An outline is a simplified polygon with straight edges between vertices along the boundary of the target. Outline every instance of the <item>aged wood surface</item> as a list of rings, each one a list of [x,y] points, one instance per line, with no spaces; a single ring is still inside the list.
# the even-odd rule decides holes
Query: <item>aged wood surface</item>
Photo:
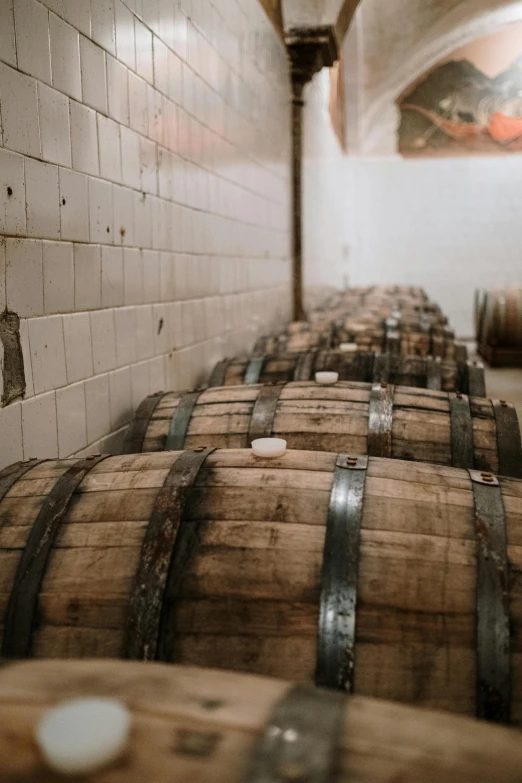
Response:
[[[280,388],[271,430],[256,436],[285,438],[289,448],[374,454],[368,447],[370,399],[373,385],[354,382],[340,382],[333,386],[321,386],[313,382],[290,382]],[[393,402],[390,457],[452,465],[453,455],[449,393],[397,386],[393,390]],[[250,446],[250,428],[256,403],[263,389],[272,389],[258,385],[250,385],[211,388],[201,393],[188,424],[184,447],[212,446],[222,448],[246,448]],[[498,434],[492,401],[482,398],[471,398],[470,407],[472,424],[473,460],[466,467],[502,472],[499,467],[499,438],[512,437],[512,432]],[[164,395],[155,410],[142,443],[140,451],[161,451],[165,449],[169,428],[184,393],[171,392]],[[522,469],[522,453],[518,462],[519,476]]]
[[[67,662],[40,661],[15,664],[0,669],[0,778],[5,782],[58,783],[65,778],[52,773],[45,765],[34,741],[34,728],[46,709],[62,700],[81,697],[108,696],[122,700],[133,714],[129,745],[121,758],[106,768],[85,778],[96,783],[188,783],[248,783],[249,762],[269,722],[275,706],[291,688],[287,681],[188,667],[106,661],[77,661]],[[451,715],[356,696],[346,700],[344,721],[335,739],[336,761],[330,783],[386,783],[404,781],[411,783],[474,783],[493,780],[497,783],[519,783],[522,766],[522,749],[518,732]]]
[[[185,520],[193,525],[199,540],[170,593],[164,596],[162,626],[173,661],[304,680],[314,678],[322,556],[336,453],[290,451],[281,459],[264,461],[254,457],[249,450],[218,450],[208,457],[187,500]],[[363,506],[355,660],[355,692],[473,715],[475,711],[476,541],[472,486],[468,472],[438,465],[370,458]],[[143,540],[156,499],[179,451],[110,457],[94,467],[77,489],[55,541],[42,582],[31,648],[35,657],[120,657],[122,653],[130,596],[138,568]],[[72,461],[52,460],[35,466],[13,485],[0,505],[0,617],[2,624],[20,557],[43,500]],[[500,481],[506,515],[510,569],[509,600],[513,678],[512,717],[518,723],[522,717],[522,481],[503,477]]]
[[[338,350],[321,350],[317,352],[265,356],[259,381],[263,383],[286,382],[294,380],[313,380],[316,371],[337,371],[341,381],[373,382],[382,380],[374,370],[377,354],[363,351],[345,352]],[[388,382],[399,385],[426,388],[428,384],[429,360],[424,357],[412,356],[391,356]],[[441,386],[443,391],[458,391],[467,394],[469,390],[467,366],[450,360],[442,360],[440,364],[441,372]],[[231,359],[226,365],[223,385],[239,385],[245,383],[246,372],[251,360]],[[310,358],[308,376],[295,378],[297,367],[306,355]]]

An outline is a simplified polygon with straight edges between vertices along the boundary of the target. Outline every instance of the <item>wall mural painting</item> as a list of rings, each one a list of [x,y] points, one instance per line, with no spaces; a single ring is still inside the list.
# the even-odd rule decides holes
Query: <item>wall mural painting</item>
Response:
[[[522,25],[480,40],[459,50],[418,81],[399,100],[402,118],[399,133],[399,151],[406,156],[426,156],[460,154],[504,154],[522,152]]]

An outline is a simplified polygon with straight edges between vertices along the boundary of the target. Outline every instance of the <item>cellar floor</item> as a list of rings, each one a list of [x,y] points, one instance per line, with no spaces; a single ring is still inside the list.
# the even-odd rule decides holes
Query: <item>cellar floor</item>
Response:
[[[522,425],[522,368],[490,368],[486,366],[486,387],[488,397],[494,399],[504,399],[514,404],[517,410],[519,420]]]

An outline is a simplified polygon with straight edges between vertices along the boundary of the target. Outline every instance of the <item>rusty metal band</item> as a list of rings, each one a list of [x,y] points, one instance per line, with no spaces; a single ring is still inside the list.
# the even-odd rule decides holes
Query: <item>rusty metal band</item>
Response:
[[[226,377],[227,372],[229,364],[229,360],[225,359],[217,363],[212,372],[209,382],[209,387],[217,387],[225,385]]]
[[[391,355],[386,353],[375,355],[373,381],[375,383],[388,383],[390,379],[391,367],[390,368],[391,360]]]
[[[143,449],[144,440],[153,415],[160,401],[164,395],[162,391],[146,398],[139,406],[135,416],[128,428],[125,437],[122,449],[122,454],[131,454],[140,453]]]
[[[202,391],[198,389],[197,391],[185,393],[179,402],[172,417],[165,444],[165,450],[171,450],[175,451],[184,449],[185,441],[191,417]]]
[[[373,384],[370,394],[368,428],[368,456],[392,458],[392,432],[393,418],[394,386],[386,383]]]
[[[272,434],[274,420],[280,395],[284,387],[284,384],[261,386],[252,413],[249,429],[249,443],[258,438],[269,438]]]
[[[486,397],[486,387],[485,380],[484,365],[479,362],[473,361],[468,361],[465,366],[466,367],[468,394],[472,397]]]
[[[33,630],[37,613],[38,597],[52,549],[74,493],[89,472],[108,456],[96,456],[77,461],[57,480],[53,488],[43,503],[30,532],[15,575],[6,613],[2,649],[2,655],[10,658],[27,657],[31,654]]]
[[[428,358],[426,362],[426,388],[430,390],[440,391],[442,388],[442,367],[440,357],[434,357],[432,358]]]
[[[450,411],[452,467],[467,469],[474,466],[474,454],[473,425],[469,397],[460,393],[448,393]]]
[[[362,382],[370,383],[374,382],[376,355],[372,352],[359,351],[357,354],[358,370],[358,374],[357,378]],[[343,379],[341,375],[341,380]]]
[[[0,503],[1,503],[9,491],[17,481],[21,479],[27,472],[37,465],[46,461],[44,460],[32,459],[24,462],[18,462],[4,468],[0,473]]]
[[[511,696],[511,651],[506,521],[501,488],[497,478],[491,474],[470,470],[469,474],[472,482],[475,512],[475,527],[477,546],[477,576],[476,599],[477,623],[477,717],[502,723],[508,723],[510,718]]]
[[[496,422],[496,436],[499,467],[498,471],[499,475],[522,478],[522,448],[520,427],[516,410],[513,405],[504,401],[491,400]]]
[[[351,691],[354,687],[356,612],[361,522],[368,460],[367,456],[353,457],[339,454],[336,464],[327,520],[321,580],[321,591],[316,670],[316,685]]]
[[[243,783],[287,783],[291,781],[306,783],[333,783],[337,778],[338,754],[347,698],[341,693],[325,689],[319,689],[307,684],[299,684],[290,688],[277,704],[261,737],[255,744]]]
[[[199,449],[183,452],[177,459],[170,470],[157,496],[142,545],[139,565],[130,596],[126,632],[123,653],[123,658],[137,660],[155,660],[158,649],[162,606],[169,568],[180,532],[183,528],[183,515],[188,497],[201,468],[207,458],[215,448]]]
[[[293,381],[298,382],[311,380],[313,371],[318,353],[317,350],[305,353],[299,354],[296,364],[293,377]]]
[[[245,373],[245,377],[244,382],[246,385],[250,385],[259,383],[260,378],[263,367],[265,360],[265,356],[260,356],[251,358],[247,366]]]
[[[462,343],[455,342],[455,361],[465,363],[468,361],[468,351],[466,345]]]

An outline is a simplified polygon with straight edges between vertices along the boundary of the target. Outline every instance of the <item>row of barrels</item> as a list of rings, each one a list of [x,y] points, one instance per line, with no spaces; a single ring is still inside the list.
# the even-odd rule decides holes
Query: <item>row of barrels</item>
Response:
[[[332,296],[326,305],[311,312],[308,321],[293,323],[281,334],[260,338],[253,353],[292,353],[318,349],[342,348],[346,350],[358,350],[427,357],[431,356],[458,361],[465,361],[467,357],[466,346],[455,341],[455,334],[447,327],[447,320],[438,307],[429,302],[422,292],[412,291],[394,292],[381,287],[369,289],[355,289]]]
[[[34,723],[55,700],[111,694],[131,707],[133,740],[118,763],[92,780],[133,780],[269,783],[402,780],[452,783],[490,779],[516,783],[522,770],[518,739],[507,729],[469,721],[470,717],[522,725],[522,447],[516,410],[507,402],[486,399],[482,366],[470,361],[329,349],[220,361],[204,389],[153,394],[141,403],[129,428],[121,454],[19,462],[0,472],[0,647],[3,660],[33,658],[89,660],[13,663],[0,670],[0,724],[10,728],[0,735],[0,778],[51,781],[46,762],[34,741]],[[364,291],[364,297],[420,302],[427,312],[436,312],[421,291],[398,289]],[[276,457],[260,457],[250,444],[265,438],[282,438],[289,450]],[[316,382],[316,372],[338,373],[328,385]],[[420,710],[418,706],[455,713],[461,717]]]

